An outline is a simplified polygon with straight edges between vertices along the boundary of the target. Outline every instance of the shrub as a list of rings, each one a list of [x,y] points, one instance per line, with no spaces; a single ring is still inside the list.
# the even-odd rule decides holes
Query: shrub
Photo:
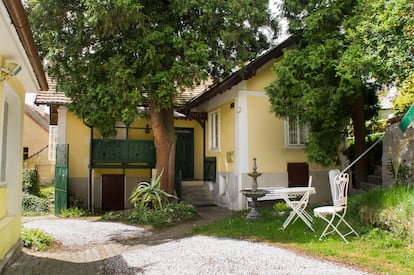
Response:
[[[156,169],[153,175],[152,174],[151,182],[140,182],[138,186],[134,189],[130,197],[130,201],[134,204],[135,208],[161,208],[163,207],[163,203],[167,202],[170,197],[176,199],[178,198],[166,192],[160,188],[160,183],[162,172],[157,177],[157,171]]]
[[[89,214],[87,211],[81,208],[79,208],[75,206],[76,207],[71,207],[67,209],[62,209],[61,212],[61,216],[65,218],[74,217],[79,217],[88,216]]]
[[[23,177],[22,188],[23,192],[27,192],[28,193],[36,196],[40,196],[40,188],[37,179],[37,171],[34,169],[25,169],[27,170],[23,170]]]
[[[41,215],[48,214],[50,211],[49,207],[49,203],[47,199],[41,198],[30,194],[26,192],[22,192],[22,211],[23,211],[25,215]]]
[[[24,247],[32,249],[39,251],[44,250],[51,245],[54,241],[52,237],[46,234],[38,229],[33,229],[22,227],[22,233],[21,231],[22,239],[22,243]]]
[[[193,206],[187,205],[182,202],[178,203],[171,203],[164,206],[166,207],[153,209],[143,207],[135,209],[129,216],[127,220],[132,223],[144,224],[148,224],[158,228],[159,227],[173,225],[180,221],[187,220],[195,219],[198,215],[198,211]]]
[[[357,216],[361,223],[374,227],[377,227],[389,231],[397,237],[408,243],[414,243],[414,188],[407,186],[393,186],[392,188],[373,190],[356,196],[350,197],[350,214]]]

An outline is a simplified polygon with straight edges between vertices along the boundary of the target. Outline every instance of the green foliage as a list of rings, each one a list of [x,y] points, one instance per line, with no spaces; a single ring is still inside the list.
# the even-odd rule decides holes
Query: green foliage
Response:
[[[271,18],[267,0],[217,1],[204,0],[194,1],[126,1],[122,0],[106,1],[66,1],[32,0],[27,2],[27,12],[41,56],[48,60],[48,74],[57,81],[57,88],[71,98],[73,102],[69,107],[88,125],[98,128],[105,138],[114,134],[114,125],[116,121],[130,122],[137,118],[136,106],[146,98],[155,102],[158,110],[167,110],[173,107],[175,97],[186,88],[197,84],[211,76],[218,78],[228,75],[236,66],[244,64],[269,46],[269,39],[261,30],[276,31],[276,21]],[[51,17],[55,20],[43,20]]]
[[[54,241],[52,237],[46,234],[40,230],[38,229],[31,229],[23,227],[22,228],[21,237],[23,246],[37,251],[41,251],[47,249],[53,242]]]
[[[166,203],[170,199],[177,199],[176,197],[166,192],[160,188],[162,172],[157,176],[157,170],[155,170],[153,174],[150,182],[140,182],[135,188],[132,192],[130,196],[130,200],[134,205],[136,209],[145,208],[152,208],[154,209],[159,208],[163,208],[163,204]]]
[[[272,206],[274,210],[278,212],[281,211],[281,212],[290,210],[290,208],[285,204],[287,203],[282,202],[278,202],[276,203]]]
[[[80,217],[89,216],[89,213],[83,209],[75,206],[76,207],[71,207],[66,209],[62,209],[61,212],[61,216],[65,218],[76,217]]]
[[[198,211],[192,206],[179,202],[181,203],[171,203],[164,206],[166,207],[153,209],[147,208],[137,208],[128,216],[127,220],[132,223],[145,224],[151,225],[156,228],[168,226],[173,225],[181,221],[188,220],[192,220],[198,217]]]
[[[37,180],[37,173],[36,169],[27,169],[23,170],[23,177],[22,188],[23,192],[27,192],[28,193],[36,196],[40,196],[40,189],[39,184]]]
[[[310,136],[305,149],[309,160],[327,166],[338,161],[338,146],[343,140],[346,127],[350,122],[352,117],[354,125],[364,125],[365,121],[364,117],[355,115],[362,113],[368,119],[375,115],[377,106],[377,99],[375,93],[376,86],[357,75],[339,73],[338,68],[342,61],[343,54],[348,45],[344,36],[343,29],[344,23],[352,13],[354,5],[354,0],[338,1],[302,1],[286,0],[283,5],[283,9],[289,21],[289,31],[297,37],[297,47],[285,51],[283,60],[275,64],[274,71],[278,78],[266,88],[274,114],[281,118],[292,117],[298,117],[303,123],[307,123],[310,127]],[[363,141],[364,137],[359,135],[358,139]]]
[[[395,112],[397,115],[401,115],[405,114],[414,102],[414,74],[412,77],[403,82],[402,87],[399,91],[399,93],[397,97],[394,102],[394,106]]]
[[[47,199],[38,197],[30,194],[26,192],[22,192],[22,209],[23,215],[31,216],[36,215],[42,215],[49,214],[50,212],[49,203]]]
[[[406,244],[414,244],[414,188],[406,186],[394,186],[390,188],[382,190],[373,190],[350,198],[350,214],[358,217],[361,223],[374,227],[377,227],[390,232],[402,242]]]

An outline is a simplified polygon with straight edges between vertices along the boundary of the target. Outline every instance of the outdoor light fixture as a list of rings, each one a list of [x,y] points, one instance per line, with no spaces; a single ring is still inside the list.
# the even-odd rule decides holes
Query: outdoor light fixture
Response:
[[[144,130],[146,134],[149,134],[150,133],[150,129],[148,124],[146,124],[145,130]]]
[[[10,75],[15,76],[22,70],[22,67],[20,65],[10,62],[12,63],[8,63],[6,67],[1,68],[2,72],[3,72]]]

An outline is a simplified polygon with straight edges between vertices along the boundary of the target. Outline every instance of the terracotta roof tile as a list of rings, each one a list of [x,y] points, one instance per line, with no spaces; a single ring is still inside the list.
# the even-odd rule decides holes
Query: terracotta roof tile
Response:
[[[48,81],[49,89],[48,91],[39,91],[36,96],[34,103],[37,105],[63,105],[69,103],[71,103],[71,99],[65,96],[66,95],[62,92],[56,91],[56,83],[48,77]]]

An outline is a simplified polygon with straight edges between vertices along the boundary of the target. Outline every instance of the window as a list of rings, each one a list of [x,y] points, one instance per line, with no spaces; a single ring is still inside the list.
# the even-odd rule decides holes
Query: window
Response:
[[[220,149],[220,113],[218,109],[217,111],[211,112],[208,117],[209,123],[209,150],[212,151],[219,151]]]
[[[9,106],[7,101],[4,102],[3,115],[3,121],[2,138],[1,159],[1,163],[0,178],[1,182],[5,182],[6,180],[6,173],[7,153],[7,145],[8,137],[9,111]]]
[[[27,147],[23,147],[23,160],[27,160],[29,156],[29,148]]]
[[[300,122],[298,118],[294,119],[291,119],[287,118],[285,122],[285,129],[286,137],[285,139],[286,147],[295,148],[303,148],[305,144],[308,140],[308,126],[305,124]]]
[[[49,160],[56,160],[56,148],[58,132],[58,126],[49,126]]]

